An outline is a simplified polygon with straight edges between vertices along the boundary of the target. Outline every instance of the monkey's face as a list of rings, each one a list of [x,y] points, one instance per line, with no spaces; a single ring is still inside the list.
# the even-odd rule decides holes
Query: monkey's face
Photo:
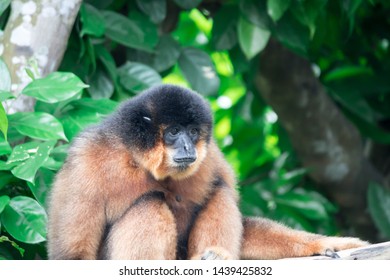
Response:
[[[163,85],[148,90],[123,105],[114,121],[120,136],[133,153],[138,164],[152,174],[155,179],[160,180],[170,177],[174,179],[180,179],[192,175],[199,167],[206,155],[208,144],[211,138],[212,124],[212,116],[210,108],[206,101],[198,94],[190,90],[170,85]]]
[[[198,145],[201,139],[201,127],[194,125],[183,126],[181,125],[171,125],[164,130],[163,136],[163,140],[164,144],[167,148],[167,165],[172,169],[176,169],[178,173],[187,171],[191,166],[195,164],[199,157],[201,157],[199,161],[203,160],[202,156],[203,156],[204,145]]]

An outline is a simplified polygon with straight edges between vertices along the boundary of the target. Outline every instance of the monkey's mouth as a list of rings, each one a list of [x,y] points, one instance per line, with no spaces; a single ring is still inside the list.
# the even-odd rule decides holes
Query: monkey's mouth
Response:
[[[184,171],[190,167],[196,160],[197,159],[196,156],[193,156],[189,157],[179,157],[173,158],[174,163],[174,167],[178,170],[180,171]]]

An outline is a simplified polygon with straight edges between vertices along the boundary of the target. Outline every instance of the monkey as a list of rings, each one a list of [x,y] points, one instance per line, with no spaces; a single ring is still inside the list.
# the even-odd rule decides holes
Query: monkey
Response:
[[[160,259],[195,259],[199,260],[226,259],[274,259],[318,255],[336,255],[335,251],[367,245],[365,241],[350,237],[332,237],[296,230],[265,218],[243,217],[238,206],[239,200],[234,172],[223,156],[212,135],[213,117],[209,104],[199,93],[179,86],[166,84],[150,88],[121,104],[116,111],[96,125],[91,126],[82,132],[72,141],[65,163],[55,178],[49,199],[48,224],[48,259],[133,259],[137,260]]]

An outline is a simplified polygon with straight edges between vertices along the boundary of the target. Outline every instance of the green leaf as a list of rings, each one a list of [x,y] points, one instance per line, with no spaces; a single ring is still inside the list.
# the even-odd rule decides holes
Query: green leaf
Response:
[[[246,20],[242,17],[240,17],[238,25],[238,37],[240,46],[248,60],[251,59],[264,49],[268,42],[271,33],[267,30],[262,29],[252,24]]]
[[[0,196],[0,214],[2,213],[4,209],[8,204],[10,200],[10,198],[8,196],[4,195],[2,196]]]
[[[72,73],[60,72],[55,72],[50,74],[46,78],[38,79],[33,81],[23,89],[22,94],[33,97],[41,101],[48,103],[53,103],[70,99],[79,94],[81,90],[88,87],[88,85],[85,85],[77,76]]]
[[[349,19],[351,31],[353,27],[355,19],[355,14],[360,5],[363,3],[363,0],[344,0],[340,2],[342,2],[342,6],[344,10],[347,14]]]
[[[273,33],[279,41],[299,53],[304,54],[310,41],[310,28],[303,24],[295,17],[294,17],[290,11],[287,11],[283,17],[278,21],[276,26],[273,30]]]
[[[110,11],[104,11],[103,14],[105,20],[106,26],[106,36],[115,42],[131,48],[139,49],[145,51],[150,52],[154,51],[152,47],[146,43],[147,37],[142,28],[128,18],[117,13]]]
[[[10,5],[11,1],[12,0],[2,0],[0,3],[0,17],[2,14],[7,8]],[[0,72],[0,77],[2,77],[1,73]]]
[[[99,113],[88,110],[82,110],[77,109],[68,111],[66,115],[61,119],[64,129],[66,135],[68,139],[72,139],[80,132],[90,125],[98,123],[103,117],[103,115]]]
[[[179,66],[184,75],[191,85],[193,89],[202,94],[203,95],[208,95],[216,93],[218,91],[220,84],[220,80],[217,74],[214,66],[208,54],[198,49],[192,48],[186,48],[182,50],[179,60]]]
[[[291,10],[297,20],[301,22],[301,23],[309,28],[310,32],[310,37],[313,38],[316,28],[316,21],[319,14],[324,8],[328,0],[312,0],[310,1],[298,1],[298,3],[292,6]]]
[[[175,3],[180,7],[186,10],[193,9],[191,8],[196,8],[202,1],[203,0],[174,0]]]
[[[146,65],[140,63],[132,62],[125,62],[127,63],[118,69],[119,80],[123,87],[132,92],[138,93],[152,86],[157,85],[162,83],[160,75],[152,68]]]
[[[11,171],[14,176],[29,182],[34,183],[35,176],[39,168],[45,163],[49,156],[52,149],[56,142],[54,141],[50,141],[39,144],[34,152],[30,154],[28,159],[17,166]]]
[[[16,163],[23,161],[24,161],[30,158],[30,154],[35,154],[39,144],[38,142],[28,142],[15,146],[12,151],[12,152],[7,161],[7,164]]]
[[[46,199],[49,193],[51,185],[52,185],[55,174],[55,172],[42,168],[42,169],[38,171],[37,176],[35,182],[35,184],[30,183],[32,182],[27,182],[27,184],[36,199],[42,206],[46,206]]]
[[[237,31],[238,11],[236,6],[227,5],[221,7],[213,19],[212,34],[211,42],[216,50],[228,50],[232,48],[237,42]]]
[[[158,24],[162,22],[165,19],[166,15],[166,0],[136,0],[137,4],[140,9],[147,15],[148,15],[150,19],[153,23]]]
[[[273,21],[270,17],[267,12],[266,1],[250,0],[242,0],[239,2],[241,13],[248,21],[257,26],[261,28],[266,30],[270,29],[274,25]]]
[[[94,73],[87,79],[87,81],[90,86],[87,90],[91,96],[92,98],[96,99],[105,98],[109,98],[113,95],[114,91],[114,84],[112,80],[111,79],[101,67],[98,67]]]
[[[156,54],[154,58],[153,65],[154,68],[159,72],[160,72],[164,71],[175,65],[180,55],[180,45],[169,35],[165,35],[160,38],[160,41],[156,47]]]
[[[45,211],[38,202],[31,198],[23,196],[16,196],[11,199],[9,203],[5,208],[1,216],[2,223],[9,234],[17,240],[25,243],[34,244],[42,242],[46,240],[46,232],[47,216]]]
[[[103,36],[105,32],[105,23],[104,18],[101,14],[100,11],[91,5],[86,3],[82,3],[80,10],[80,17],[82,24],[82,28],[80,34],[82,37],[86,34],[91,35],[98,37]]]
[[[0,91],[5,91],[9,92],[11,89],[11,79],[7,66],[3,60],[3,59],[0,58]],[[1,8],[1,3],[0,5],[0,10]]]
[[[390,191],[384,187],[379,185],[375,183],[370,183],[368,190],[368,205],[369,211],[376,225],[379,229],[383,235],[390,239]]]
[[[115,82],[117,79],[117,69],[114,58],[112,56],[108,50],[101,45],[97,45],[99,46],[95,46],[95,51],[97,56],[102,63],[106,69],[112,80],[113,81]]]
[[[77,109],[86,111],[88,110],[92,112],[98,113],[103,115],[107,115],[111,113],[115,110],[118,105],[118,102],[108,99],[100,99],[96,100],[88,98],[85,98],[73,101],[69,104],[69,105]]]
[[[0,130],[3,134],[6,141],[7,139],[8,123],[8,119],[4,108],[1,102],[0,103]]]
[[[35,139],[46,140],[55,140],[60,139],[67,140],[62,126],[60,122],[56,118],[49,114],[41,112],[20,112],[8,116],[11,127],[12,126],[20,133],[27,136]]]
[[[2,102],[6,100],[15,98],[15,96],[13,96],[11,92],[7,91],[0,90],[0,102]]]
[[[269,15],[275,22],[279,20],[290,6],[291,0],[267,0],[267,11]]]
[[[0,156],[3,155],[10,154],[12,151],[12,149],[10,145],[5,139],[3,139],[5,138],[0,136]]]
[[[275,202],[278,204],[291,207],[298,211],[303,215],[310,219],[315,220],[325,220],[329,217],[324,206],[321,202],[314,200],[310,193],[299,192],[295,191],[296,192],[289,192],[285,194],[281,195],[275,197]]]
[[[8,170],[6,171],[10,170],[18,164],[16,163],[8,163],[0,160],[0,170]],[[0,185],[1,187],[1,183]]]

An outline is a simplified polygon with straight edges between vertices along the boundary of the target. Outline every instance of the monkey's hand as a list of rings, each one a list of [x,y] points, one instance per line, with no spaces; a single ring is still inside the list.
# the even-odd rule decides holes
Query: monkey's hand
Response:
[[[232,255],[226,250],[224,248],[220,247],[208,247],[210,248],[206,248],[204,252],[201,254],[195,256],[191,259],[200,260],[229,260],[233,259]]]
[[[308,248],[312,249],[312,255],[322,255],[327,256],[333,258],[339,258],[336,252],[342,250],[350,249],[369,245],[369,243],[361,240],[357,238],[347,237],[321,237],[312,241]]]

